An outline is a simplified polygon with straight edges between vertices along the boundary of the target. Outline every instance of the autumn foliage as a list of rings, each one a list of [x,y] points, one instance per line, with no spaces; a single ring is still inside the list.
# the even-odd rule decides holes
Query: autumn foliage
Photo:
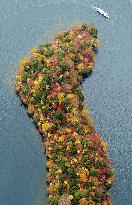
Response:
[[[97,37],[97,30],[94,26],[83,24],[77,24],[74,27],[67,31],[59,33],[54,40],[49,43],[33,48],[31,54],[20,62],[19,68],[16,77],[16,90],[24,104],[28,105],[28,111],[32,116],[44,138],[44,142],[46,149],[46,153],[47,161],[46,166],[48,170],[48,191],[49,205],[102,205],[110,205],[111,203],[110,196],[108,191],[113,183],[114,178],[113,176],[114,170],[107,156],[107,144],[96,131],[89,113],[89,109],[84,106],[84,98],[81,87],[82,77],[83,74],[92,72],[94,68],[94,63],[97,49],[99,45],[99,41]]]

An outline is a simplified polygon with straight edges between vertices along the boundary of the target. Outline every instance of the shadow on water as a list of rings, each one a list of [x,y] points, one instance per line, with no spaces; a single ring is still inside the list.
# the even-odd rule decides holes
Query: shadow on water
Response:
[[[82,80],[81,84],[83,84],[83,83],[86,79],[91,77],[92,73],[92,71],[82,74]]]

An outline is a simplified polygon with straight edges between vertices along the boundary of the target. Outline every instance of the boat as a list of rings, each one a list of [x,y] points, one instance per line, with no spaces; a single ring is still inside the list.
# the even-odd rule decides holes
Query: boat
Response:
[[[108,12],[107,14],[104,10],[100,9],[102,8],[95,7],[96,11],[102,15],[107,18],[109,18]]]

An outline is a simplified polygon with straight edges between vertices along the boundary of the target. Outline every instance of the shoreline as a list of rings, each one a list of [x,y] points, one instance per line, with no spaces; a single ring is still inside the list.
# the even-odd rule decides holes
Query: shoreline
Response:
[[[84,98],[81,90],[82,74],[89,73],[93,71],[96,54],[96,50],[99,45],[99,41],[97,38],[97,29],[93,26],[77,24],[71,29],[66,32],[62,32],[52,41],[48,44],[39,46],[38,48],[34,48],[30,56],[21,61],[16,77],[16,90],[24,104],[25,103],[28,107],[28,111],[33,117],[40,131],[44,137],[44,142],[46,149],[48,175],[49,189],[48,187],[49,205],[66,204],[82,205],[93,204],[108,205],[112,204],[108,191],[112,185],[114,180],[114,171],[110,162],[107,157],[107,144],[96,131],[91,118],[89,114],[89,110],[84,106]]]

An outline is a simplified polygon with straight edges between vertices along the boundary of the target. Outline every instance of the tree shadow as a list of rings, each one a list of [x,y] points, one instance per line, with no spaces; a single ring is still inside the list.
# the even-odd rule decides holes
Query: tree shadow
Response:
[[[88,78],[92,75],[92,71],[84,73],[82,75],[82,80],[81,84]]]

